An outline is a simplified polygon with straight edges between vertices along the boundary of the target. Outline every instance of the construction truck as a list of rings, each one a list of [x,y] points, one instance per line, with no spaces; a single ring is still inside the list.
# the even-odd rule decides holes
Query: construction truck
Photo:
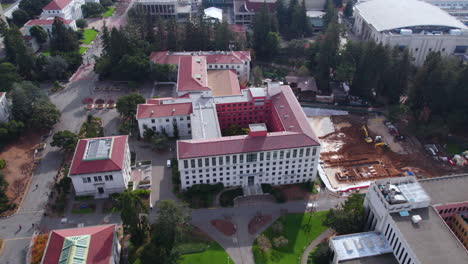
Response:
[[[368,131],[365,125],[364,125],[360,128],[364,131],[365,137],[364,139],[366,143],[372,143],[373,141],[371,137],[369,136]]]

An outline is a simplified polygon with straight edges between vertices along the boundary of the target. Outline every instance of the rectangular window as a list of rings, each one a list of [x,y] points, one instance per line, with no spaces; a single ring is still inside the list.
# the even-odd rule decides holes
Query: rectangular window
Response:
[[[237,162],[237,155],[233,155],[233,164],[236,164]]]
[[[312,156],[315,156],[316,154],[317,148],[313,148]]]
[[[216,158],[213,157],[212,160],[212,166],[216,166]]]
[[[240,154],[239,157],[239,162],[242,163],[244,162],[244,154]]]
[[[155,123],[155,119],[152,119],[151,122],[154,123]]]
[[[226,156],[226,164],[230,164],[230,156]]]
[[[257,153],[248,153],[247,156],[247,162],[256,162],[257,160]]]
[[[193,159],[189,160],[191,161],[191,168],[195,168],[195,160]]]
[[[260,161],[263,161],[264,159],[264,153],[262,153],[264,152],[260,153]]]
[[[286,151],[286,158],[289,159],[290,157],[291,151],[287,150],[289,151]]]
[[[223,165],[223,157],[219,157],[219,165]]]
[[[273,160],[276,160],[277,159],[278,151],[274,151],[273,154]]]
[[[296,158],[297,156],[297,149],[294,149],[293,152],[293,158]]]
[[[310,148],[307,148],[306,151],[306,156],[309,156],[310,154]]]
[[[301,157],[302,158],[304,153],[304,149],[301,148],[299,152],[299,157]]]
[[[184,160],[184,168],[187,169],[188,167],[188,160]]]
[[[266,155],[266,160],[270,160],[271,153],[269,152],[267,152]]]
[[[280,151],[280,155],[279,159],[284,159],[284,151]]]
[[[87,178],[85,177],[86,178],[82,178],[83,182],[83,183],[87,183]]]
[[[202,159],[198,159],[198,167],[202,167],[203,163],[202,165]]]
[[[208,167],[209,165],[209,158],[205,158],[205,167]]]

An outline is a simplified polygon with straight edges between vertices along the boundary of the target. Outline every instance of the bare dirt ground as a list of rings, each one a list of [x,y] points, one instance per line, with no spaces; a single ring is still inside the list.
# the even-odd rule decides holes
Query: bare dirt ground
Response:
[[[227,220],[219,219],[215,219],[210,221],[211,225],[213,225],[217,230],[221,232],[225,235],[227,236],[231,236],[235,234],[236,232],[236,230],[232,222]]]
[[[388,131],[387,127],[383,123],[384,119],[381,117],[351,114],[343,116],[330,116],[334,132],[326,134],[331,128],[320,126],[314,128],[321,142],[321,158],[324,162],[323,166],[333,186],[338,187],[349,184],[356,184],[362,181],[374,180],[375,178],[400,176],[409,171],[413,172],[419,177],[434,177],[457,172],[460,168],[436,162],[427,155],[425,153],[421,145],[417,139],[411,136],[406,134],[407,139],[404,141],[395,141]],[[376,135],[382,136],[384,142],[390,145],[390,149],[386,150],[380,147],[376,147],[374,143],[366,143],[364,140],[364,132],[360,129],[364,123],[368,126],[370,136],[374,140]],[[355,175],[358,177],[338,180],[336,173],[348,175]],[[318,123],[324,124],[320,119]]]
[[[311,192],[308,192],[304,189],[296,185],[292,184],[293,185],[287,185],[275,186],[275,188],[279,189],[283,192],[285,196],[287,201],[302,200],[307,199],[311,194]]]
[[[28,132],[14,142],[4,147],[0,153],[0,158],[6,160],[6,166],[2,172],[6,180],[9,184],[9,186],[6,194],[12,204],[19,206],[25,193],[27,187],[31,179],[35,164],[33,157],[34,154],[32,148],[41,141],[41,136],[34,133]],[[15,210],[4,212],[3,216],[11,214]]]
[[[271,215],[263,215],[259,214],[261,215],[257,215],[252,218],[248,225],[248,229],[250,234],[255,234],[258,230],[264,226],[273,219]]]

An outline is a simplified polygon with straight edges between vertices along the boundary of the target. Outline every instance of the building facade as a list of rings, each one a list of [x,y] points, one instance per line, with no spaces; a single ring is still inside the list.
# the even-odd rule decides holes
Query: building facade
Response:
[[[10,109],[10,105],[7,98],[6,97],[6,93],[4,92],[0,92],[0,123],[8,122],[10,119],[11,113]]]
[[[406,48],[413,55],[415,65],[422,65],[427,55],[431,52],[439,52],[444,55],[455,55],[462,56],[468,53],[468,28],[462,23],[444,11],[437,7],[421,1],[413,0],[373,0],[358,4],[354,8],[354,13],[355,21],[353,27],[353,31],[364,40],[373,40],[384,45],[397,46],[401,48]]]
[[[76,25],[75,20],[67,20],[57,16],[58,17],[47,17],[36,19],[30,20],[24,24],[24,35],[27,36],[31,36],[30,31],[31,27],[37,26],[42,27],[49,37],[50,38],[52,34],[53,22],[54,24],[55,19],[62,21],[62,22],[66,28],[70,28],[76,31],[77,29]]]
[[[42,12],[41,17],[54,17],[58,16],[64,19],[69,20],[76,20],[84,17],[83,16],[81,6],[85,4],[85,0],[54,0],[44,7]]]
[[[159,17],[166,19],[174,19],[177,21],[181,22],[189,20],[190,18],[198,12],[198,6],[201,5],[201,1],[195,0],[138,0],[136,3],[138,7],[150,13],[154,18]]]
[[[254,19],[255,13],[260,12],[265,4],[267,8],[270,12],[273,12],[275,7],[276,0],[233,0],[234,22],[236,24],[244,25],[248,25],[252,24]]]
[[[105,264],[116,264],[120,263],[120,252],[121,248],[118,237],[117,225],[101,225],[87,227],[55,230],[51,231],[42,257],[41,264],[64,263],[82,263]]]
[[[130,152],[128,142],[128,136],[116,136],[109,137],[82,139],[78,142],[70,169],[69,175],[72,180],[75,191],[77,196],[92,195],[96,198],[105,198],[114,193],[123,192],[127,187],[131,177],[130,156]]]

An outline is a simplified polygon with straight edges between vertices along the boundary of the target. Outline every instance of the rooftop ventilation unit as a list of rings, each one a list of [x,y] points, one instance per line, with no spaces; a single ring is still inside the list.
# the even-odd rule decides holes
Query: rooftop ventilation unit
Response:
[[[173,107],[172,112],[176,112],[176,109],[174,108]]]
[[[280,108],[284,108],[284,106],[282,105],[280,105]]]
[[[199,62],[200,64],[201,60],[200,58],[196,58],[195,60],[198,64]]]
[[[411,218],[411,219],[414,224],[418,224],[422,219],[420,215],[413,215]]]
[[[288,115],[284,115],[285,118],[288,118],[290,116]]]
[[[154,114],[154,110],[151,110],[151,114]]]
[[[344,241],[343,244],[347,252],[353,252],[353,249],[349,243],[349,241]]]
[[[201,74],[195,74],[195,78],[199,80],[201,79]]]

